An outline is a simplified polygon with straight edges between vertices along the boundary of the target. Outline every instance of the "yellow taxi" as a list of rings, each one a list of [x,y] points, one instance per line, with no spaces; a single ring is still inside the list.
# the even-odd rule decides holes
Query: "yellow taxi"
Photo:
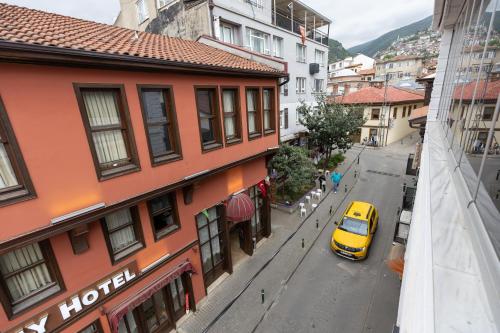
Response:
[[[333,231],[330,244],[331,248],[337,255],[353,260],[366,259],[371,242],[378,225],[379,215],[375,206],[367,202],[353,201],[348,206],[344,213],[340,222],[335,222],[337,228]]]

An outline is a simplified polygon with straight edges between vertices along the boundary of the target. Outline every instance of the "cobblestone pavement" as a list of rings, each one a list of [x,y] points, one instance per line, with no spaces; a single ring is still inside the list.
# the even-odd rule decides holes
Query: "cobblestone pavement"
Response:
[[[323,196],[318,208],[311,214],[309,205],[307,218],[300,217],[298,212],[291,214],[272,209],[272,236],[258,247],[253,256],[238,264],[231,275],[211,291],[198,307],[197,311],[189,315],[178,325],[177,330],[182,333],[215,332],[310,332],[335,332],[338,323],[339,332],[379,332],[376,315],[385,315],[382,327],[388,333],[395,319],[399,292],[399,279],[386,269],[384,261],[391,244],[395,213],[401,201],[401,177],[407,158],[395,150],[376,149],[362,151],[359,165],[356,160],[363,148],[358,146],[347,152],[345,162],[338,167],[344,175],[338,194],[331,192]],[[329,238],[333,229],[333,220],[338,219],[348,201],[360,199],[375,202],[384,220],[370,257],[367,261],[354,263],[333,255],[329,249]],[[368,170],[392,173],[392,177],[369,172]],[[350,326],[344,323],[351,321],[361,324]],[[342,298],[349,301],[347,306],[339,302]],[[265,295],[264,303],[260,302],[262,289]],[[382,307],[372,307],[378,301]],[[360,314],[363,320],[354,318]]]

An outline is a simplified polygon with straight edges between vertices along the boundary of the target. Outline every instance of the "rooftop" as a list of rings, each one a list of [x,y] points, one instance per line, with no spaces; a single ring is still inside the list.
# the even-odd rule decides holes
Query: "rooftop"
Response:
[[[422,57],[417,55],[401,55],[399,56],[395,56],[391,58],[386,60],[378,59],[376,62],[379,64],[392,62],[408,60],[417,59],[422,59]]]
[[[478,86],[476,100],[483,100],[496,101],[500,92],[500,80],[486,82],[485,80],[479,80]],[[460,84],[455,87],[454,95],[454,99],[458,100],[462,95],[462,86],[463,88],[463,100],[467,101],[471,101],[474,96],[473,95],[475,89],[476,81],[473,81],[464,85]]]
[[[375,69],[373,68],[369,69],[360,70],[359,69],[358,74],[363,75],[374,75],[375,73]]]
[[[41,11],[0,3],[0,50],[11,48],[19,49],[23,46],[29,46],[34,50],[52,53],[79,55],[95,57],[117,58],[137,62],[146,62],[161,65],[218,69],[236,72],[248,72],[272,74],[279,76],[280,72],[272,67],[264,65],[198,42],[138,31],[123,28]]]
[[[367,87],[343,96],[334,97],[335,102],[346,104],[380,104],[384,103],[385,88]],[[397,88],[392,86],[388,86],[385,100],[388,104],[392,104],[404,102],[423,101],[424,97],[420,92]]]

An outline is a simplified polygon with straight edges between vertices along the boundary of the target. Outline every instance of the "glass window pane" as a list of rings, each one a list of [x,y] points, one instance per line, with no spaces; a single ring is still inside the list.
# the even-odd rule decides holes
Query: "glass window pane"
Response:
[[[264,110],[264,128],[266,129],[270,129],[271,127],[271,112],[268,110]]]
[[[176,279],[169,284],[171,292],[174,310],[174,311],[178,311],[180,310],[181,306],[179,302],[179,296],[177,292],[176,283]]]
[[[211,242],[212,246],[212,251],[214,263],[215,265],[222,261],[222,257],[220,243],[219,236],[212,238]]]
[[[93,140],[95,147],[97,156],[100,164],[104,165],[119,161],[128,159],[128,156],[122,131],[120,130],[110,130],[108,131],[101,131],[92,133]]]
[[[164,90],[146,90],[142,92],[143,102],[148,123],[149,122],[163,122],[168,120],[167,111],[164,96]]]
[[[225,116],[224,121],[225,133],[227,139],[232,138],[236,136],[235,122],[235,118],[233,117],[226,117]]]
[[[128,312],[130,313],[127,313],[126,318],[130,331],[130,333],[136,333],[139,331],[134,317],[132,312]]]
[[[147,328],[146,326],[148,332],[152,332],[156,329],[158,328],[159,324],[156,317],[155,309],[154,304],[152,298],[150,298],[144,302],[141,306],[142,310],[142,314],[144,315],[144,319],[146,323]]]
[[[217,208],[215,206],[210,208],[209,207],[208,212],[209,220],[211,221],[217,218],[218,216],[217,212]]]
[[[171,194],[166,194],[168,195],[163,195],[159,197],[150,200],[150,206],[153,214],[154,213],[165,208],[170,208],[172,207],[171,200]]]
[[[198,228],[200,228],[206,225],[207,223],[207,216],[204,215],[206,214],[200,213],[196,216],[197,224]]]
[[[172,152],[172,147],[169,136],[168,131],[168,126],[164,125],[158,126],[148,126],[148,135],[150,143],[153,156],[159,156],[167,154]]]
[[[82,96],[84,101],[85,107],[89,121],[91,127],[114,125],[120,125],[120,117],[116,101],[116,91],[111,91],[101,90],[99,91],[82,91]]]
[[[233,90],[224,90],[223,93],[223,102],[224,112],[227,113],[231,113],[235,112],[234,106],[235,104],[235,91]]]
[[[210,118],[201,117],[200,122],[202,140],[204,143],[211,142],[215,141],[215,137],[214,130],[212,126],[212,122]]]
[[[0,142],[0,189],[13,186],[18,185],[18,182],[13,169],[10,161],[7,154],[4,144]]]
[[[164,297],[163,290],[160,290],[153,295],[154,301],[159,312],[158,314],[157,312],[158,319],[160,324],[168,320],[168,314]]]
[[[129,226],[114,232],[109,235],[111,244],[113,249],[114,254],[115,253],[128,246],[136,242],[136,238],[135,233],[133,226]]]
[[[204,228],[199,229],[199,237],[200,243],[204,243],[204,242],[208,241],[209,237],[209,232],[207,227],[202,227]]]
[[[217,220],[215,221],[210,223],[210,236],[213,237],[217,235],[218,235],[219,230],[218,226],[218,222]]]
[[[201,246],[201,251],[203,268],[204,272],[206,272],[210,270],[213,267],[211,258],[212,258],[210,247],[210,243],[208,243]]]

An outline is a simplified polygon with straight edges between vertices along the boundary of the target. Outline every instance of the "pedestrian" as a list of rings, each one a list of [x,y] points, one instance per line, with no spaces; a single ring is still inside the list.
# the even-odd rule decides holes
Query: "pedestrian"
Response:
[[[319,180],[320,187],[325,194],[326,191],[326,178],[324,174],[324,173],[320,175],[318,179],[319,179]]]
[[[331,181],[332,179],[334,193],[337,193],[338,187],[342,178],[342,174],[336,171],[334,171],[331,176]]]

